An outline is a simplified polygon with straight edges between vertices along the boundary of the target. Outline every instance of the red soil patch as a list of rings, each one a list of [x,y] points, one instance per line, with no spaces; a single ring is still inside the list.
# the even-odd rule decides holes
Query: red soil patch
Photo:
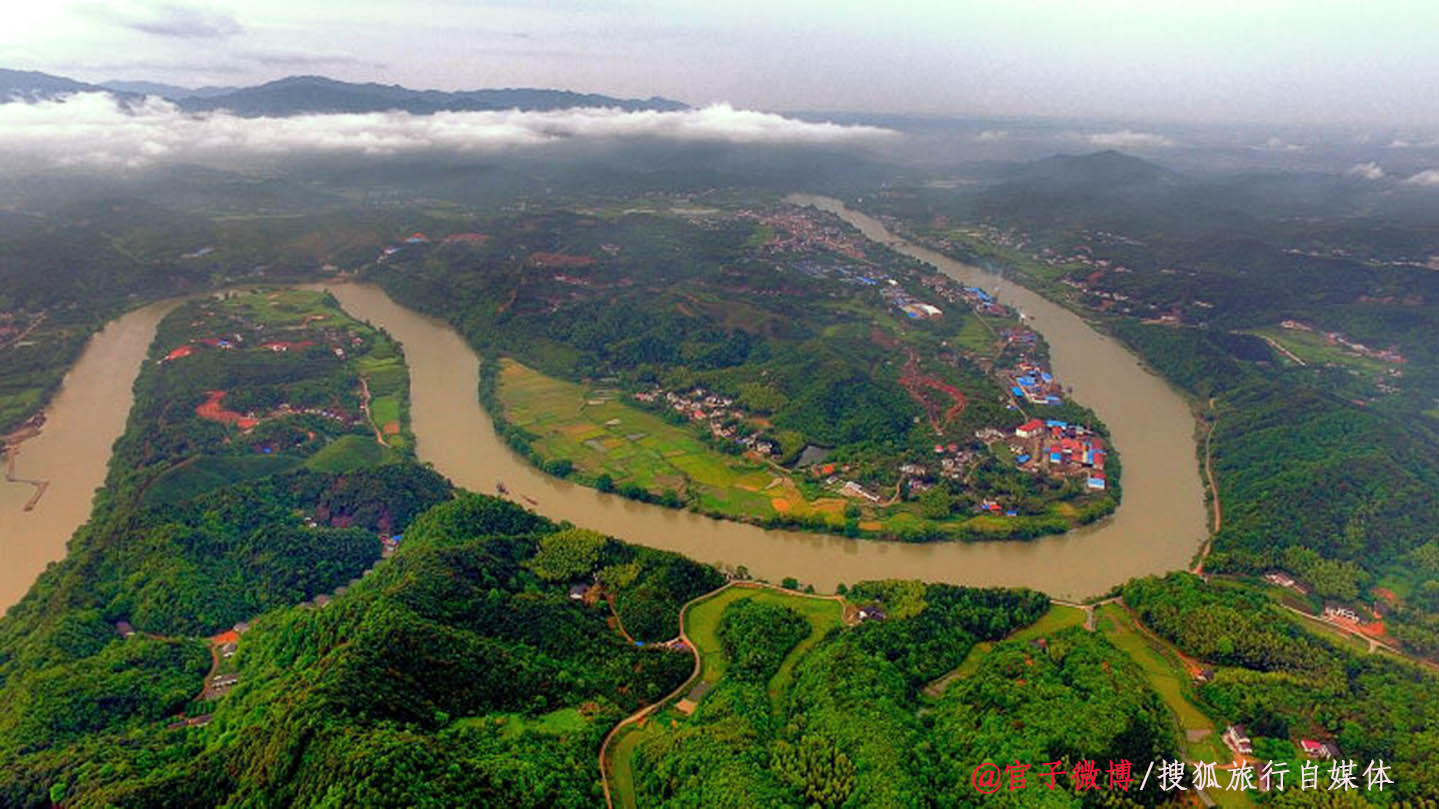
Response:
[[[1376,596],[1382,599],[1391,605],[1397,605],[1398,601],[1397,595],[1390,589],[1382,587],[1374,587],[1371,592]]]
[[[576,268],[589,266],[596,260],[590,256],[575,255],[559,253],[535,252],[528,257],[529,263],[534,266],[546,268]]]
[[[967,406],[967,397],[955,387],[935,377],[919,374],[918,357],[911,351],[899,381],[912,397],[924,407],[930,423],[937,434],[942,434],[944,426],[960,415]],[[954,403],[941,413],[942,403],[936,403],[924,395],[925,388],[936,390],[948,395]]]
[[[401,429],[401,423],[397,420],[391,420],[382,426],[382,432],[386,435],[394,435],[399,433]]]
[[[209,398],[203,403],[197,406],[195,411],[198,416],[204,419],[238,427],[243,430],[250,430],[260,422],[256,419],[245,416],[237,412],[223,409],[220,404],[226,393],[225,391],[213,390],[207,392]]]
[[[462,243],[476,245],[482,245],[487,242],[490,237],[486,234],[476,233],[457,233],[445,237],[442,243]]]

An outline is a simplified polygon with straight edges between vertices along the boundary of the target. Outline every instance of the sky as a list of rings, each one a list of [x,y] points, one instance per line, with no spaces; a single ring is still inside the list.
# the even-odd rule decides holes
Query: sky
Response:
[[[399,3],[389,0],[38,0],[9,4],[0,33],[0,66],[49,72],[88,81],[144,79],[186,85],[245,85],[303,73],[440,90],[532,85],[645,98],[657,94],[700,105],[718,101],[763,110],[1101,118],[1114,120],[1439,127],[1439,4],[1423,0],[1243,0],[1014,0],[875,3],[871,0],[549,0],[445,0]]]

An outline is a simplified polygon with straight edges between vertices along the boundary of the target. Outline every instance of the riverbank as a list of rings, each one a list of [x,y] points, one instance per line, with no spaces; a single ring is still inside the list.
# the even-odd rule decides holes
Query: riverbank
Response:
[[[1092,382],[1066,367],[1074,352],[1104,338],[1092,332],[1071,335],[1054,348],[1061,371],[1081,385],[1097,384],[1093,398],[1108,408],[1106,389],[1119,388],[1128,403],[1102,416],[1126,454],[1126,503],[1112,516],[1063,535],[1023,542],[945,543],[900,543],[760,528],[636,502],[545,475],[507,448],[478,398],[480,358],[448,324],[404,308],[375,286],[343,282],[329,287],[349,314],[385,329],[402,345],[411,372],[411,415],[418,456],[464,488],[489,493],[503,480],[512,498],[550,517],[771,581],[793,577],[820,590],[867,579],[899,578],[977,586],[1024,586],[1076,601],[1104,593],[1129,578],[1187,568],[1207,531],[1189,416],[1171,390],[1149,377],[1130,356]],[[102,480],[111,445],[123,428],[136,372],[169,301],[133,311],[112,322],[87,347],[51,409],[46,431],[27,444],[16,474],[53,482],[43,501],[6,534],[7,552],[14,562],[0,579],[0,604],[14,604],[48,562],[62,558],[66,540],[88,516],[91,494]],[[17,514],[31,492],[16,486],[0,486],[0,504]],[[1187,470],[1193,487],[1165,485],[1173,468],[1181,485]]]

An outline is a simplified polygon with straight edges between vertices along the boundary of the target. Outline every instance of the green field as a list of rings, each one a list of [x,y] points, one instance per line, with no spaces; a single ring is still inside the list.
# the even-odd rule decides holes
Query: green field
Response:
[[[1246,332],[1262,337],[1271,339],[1309,365],[1338,365],[1366,375],[1379,375],[1394,367],[1378,359],[1367,357],[1353,352],[1341,345],[1331,345],[1323,335],[1298,329],[1288,329],[1278,326],[1270,326]]]
[[[1097,609],[1096,627],[1108,640],[1123,651],[1141,668],[1150,684],[1175,714],[1181,727],[1186,730],[1215,729],[1214,722],[1191,702],[1186,692],[1191,678],[1185,668],[1163,644],[1138,630],[1129,614],[1117,604],[1105,604]]]
[[[629,727],[613,742],[610,754],[610,785],[616,805],[628,809],[636,809],[637,804],[632,763],[634,752],[640,743],[663,732],[663,729],[651,720],[643,727]]]
[[[287,471],[303,462],[300,458],[287,455],[252,455],[248,456],[198,456],[192,462],[169,469],[156,478],[145,492],[143,502],[147,506],[179,503],[214,489],[248,480],[252,480]]]
[[[359,435],[352,434],[342,436],[321,449],[305,461],[304,465],[313,470],[325,472],[343,472],[366,466],[382,463],[390,459],[392,453],[377,443],[372,435]]]
[[[685,613],[685,631],[701,658],[700,680],[713,684],[722,678],[728,661],[716,632],[725,609],[734,602],[748,597],[758,602],[787,607],[796,611],[811,624],[811,632],[787,656],[767,687],[772,698],[778,697],[792,680],[794,666],[829,630],[842,625],[843,610],[839,602],[830,598],[808,596],[770,589],[734,586],[689,607]]]
[[[503,360],[498,391],[508,421],[538,436],[532,446],[544,459],[570,459],[580,477],[591,481],[605,473],[620,486],[630,482],[656,494],[669,489],[709,510],[736,517],[767,517],[780,512],[800,516],[813,513],[830,514],[838,525],[844,504],[840,498],[807,499],[787,474],[760,463],[712,450],[686,427],[670,423],[659,416],[621,402],[617,392],[594,389],[549,377],[511,360]]]
[[[401,403],[399,397],[394,395],[373,397],[370,404],[372,419],[376,426],[382,428],[386,424],[392,421],[399,421],[401,412]]]

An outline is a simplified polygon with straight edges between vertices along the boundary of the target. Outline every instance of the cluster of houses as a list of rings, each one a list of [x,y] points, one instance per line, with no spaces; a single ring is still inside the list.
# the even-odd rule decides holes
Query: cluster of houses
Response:
[[[1243,760],[1254,752],[1252,739],[1243,725],[1236,724],[1226,727],[1221,737],[1222,741],[1235,755],[1237,760]],[[1341,750],[1332,742],[1323,742],[1311,739],[1301,739],[1298,745],[1299,749],[1307,758],[1326,761],[1340,759]],[[1261,791],[1268,791],[1261,783]]]
[[[860,261],[867,261],[863,240],[848,232],[837,223],[821,221],[820,215],[806,208],[788,207],[779,210],[758,212],[749,210],[742,211],[739,215],[754,219],[771,229],[775,235],[760,248],[769,253],[794,252],[808,252],[817,249],[838,253]]]
[[[659,387],[634,394],[637,401],[652,405],[663,405],[694,422],[703,424],[715,438],[733,441],[746,449],[765,457],[778,457],[781,453],[778,442],[761,434],[750,431],[745,426],[751,415],[737,406],[733,399],[698,387],[686,392],[667,391]]]
[[[943,316],[943,310],[931,304],[915,298],[891,278],[880,288],[881,296],[889,303],[911,319],[936,319]]]
[[[943,274],[934,274],[925,277],[921,282],[949,303],[969,305],[978,314],[999,317],[1014,317],[1014,310],[998,302],[990,293],[976,286],[956,284]]]
[[[1028,360],[1020,362],[1013,368],[1006,371],[1005,375],[1010,391],[1015,397],[1036,405],[1057,405],[1063,402],[1062,387],[1044,366]]]
[[[977,455],[974,451],[957,443],[935,444],[933,450],[939,467],[938,476],[947,479],[958,480],[963,478]],[[1004,435],[991,427],[976,432],[976,438],[984,441],[990,431],[1000,436]],[[912,483],[910,491],[917,491]],[[921,470],[928,471],[923,467],[917,467]]]
[[[1011,447],[1016,453],[1016,461],[1020,467],[1032,471],[1044,470],[1051,474],[1066,476],[1085,475],[1087,488],[1098,490],[1107,489],[1107,479],[1104,469],[1107,456],[1106,442],[1087,428],[1059,420],[1032,419],[1016,428],[1013,435],[1023,443]]]

